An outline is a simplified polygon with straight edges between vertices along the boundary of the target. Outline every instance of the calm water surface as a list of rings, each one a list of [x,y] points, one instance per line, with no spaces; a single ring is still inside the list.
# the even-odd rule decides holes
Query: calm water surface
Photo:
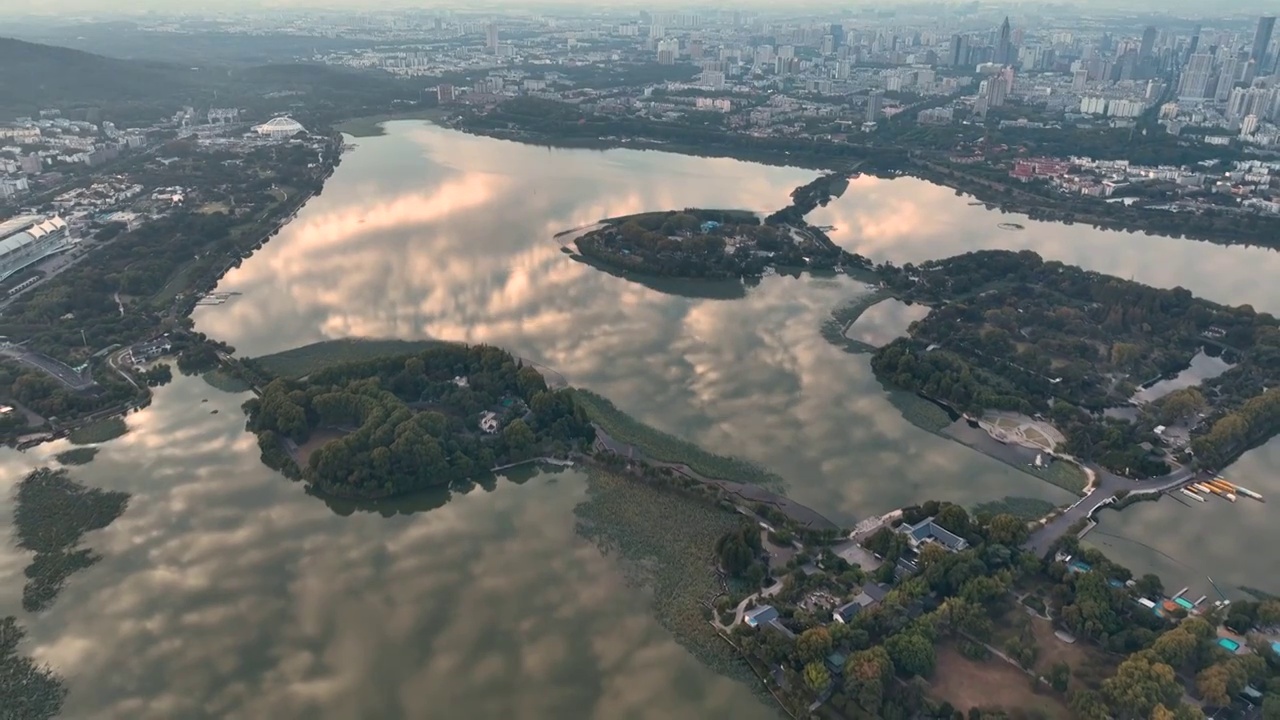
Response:
[[[542,474],[437,502],[417,499],[399,514],[337,513],[262,466],[237,408],[243,399],[185,378],[159,392],[152,407],[128,418],[132,430],[71,476],[88,485],[134,493],[129,510],[111,526],[85,538],[104,560],[71,578],[53,608],[37,617],[20,611],[21,577],[29,556],[5,544],[0,556],[0,611],[16,613],[32,633],[26,648],[70,679],[69,717],[438,717],[442,707],[455,717],[750,718],[768,714],[742,687],[701,667],[651,619],[646,598],[626,587],[616,563],[573,533],[573,509],[586,495],[578,473]],[[219,289],[245,293],[226,305],[197,309],[197,327],[251,356],[344,336],[435,338],[496,344],[560,370],[571,383],[597,390],[637,417],[715,450],[760,461],[786,477],[792,495],[845,522],[933,496],[974,503],[1011,494],[1066,502],[1070,496],[1019,471],[913,427],[899,416],[862,356],[847,355],[824,341],[817,331],[833,307],[868,290],[849,278],[769,277],[737,300],[668,294],[584,267],[562,253],[554,233],[613,215],[683,206],[718,206],[770,211],[787,203],[790,190],[816,176],[812,171],[631,151],[560,151],[466,136],[420,123],[400,122],[385,137],[360,139],[323,191],[271,243],[224,279]],[[1036,222],[975,208],[949,190],[919,181],[862,179],[812,218],[848,249],[903,264],[980,248],[1012,247],[1157,285],[1182,285],[1208,298],[1280,312],[1280,254]],[[1220,502],[1189,508],[1165,499],[1106,516],[1096,541],[1139,572],[1155,568],[1177,587],[1209,573],[1230,592],[1239,583],[1279,592],[1280,575],[1244,550],[1280,541],[1271,505]],[[1280,443],[1251,452],[1226,475],[1279,500]],[[10,533],[11,488],[24,473],[64,448],[55,444],[23,454],[0,451],[0,533]],[[1015,234],[995,227],[1010,219],[1028,228]]]
[[[909,304],[895,298],[889,298],[876,303],[861,313],[845,332],[845,337],[862,342],[874,347],[881,347],[906,334],[911,324],[926,317],[931,310],[928,306],[917,304]]]
[[[434,497],[405,501],[383,514],[361,512],[342,516],[259,463],[253,437],[245,433],[239,406],[247,396],[221,393],[198,379],[184,378],[159,391],[152,407],[129,417],[130,433],[105,445],[95,462],[72,471],[80,483],[133,493],[128,510],[107,529],[87,535],[84,544],[104,557],[96,566],[73,575],[51,609],[37,616],[20,611],[22,568],[30,558],[6,543],[0,553],[0,608],[18,615],[31,634],[23,649],[64,674],[70,688],[66,718],[526,718],[776,718],[744,687],[707,669],[680,647],[651,615],[647,596],[627,586],[615,561],[575,534],[573,508],[586,499],[586,486],[579,472],[526,473],[519,484],[502,478],[489,490],[478,487],[441,505]],[[3,454],[3,498],[26,470],[67,447],[60,442],[26,454]],[[11,535],[11,512],[0,515],[0,534]]]

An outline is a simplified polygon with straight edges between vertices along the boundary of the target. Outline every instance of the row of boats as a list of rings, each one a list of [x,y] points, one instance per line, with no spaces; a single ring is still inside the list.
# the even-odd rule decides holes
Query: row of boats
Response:
[[[1265,502],[1264,498],[1258,493],[1247,488],[1229,482],[1220,475],[1211,480],[1193,483],[1181,489],[1183,494],[1200,502],[1205,502],[1205,496],[1216,495],[1231,502],[1235,502],[1239,496],[1247,497],[1261,502]]]

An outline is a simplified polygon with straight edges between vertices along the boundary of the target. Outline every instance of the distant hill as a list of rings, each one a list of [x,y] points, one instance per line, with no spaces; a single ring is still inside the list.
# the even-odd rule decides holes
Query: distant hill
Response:
[[[207,84],[209,73],[156,62],[113,59],[66,48],[30,43],[10,38],[0,38],[0,111],[3,115],[30,114],[42,107],[65,105],[95,105],[145,101],[191,94]]]
[[[234,106],[249,110],[251,117],[268,117],[271,113],[304,109],[325,119],[386,111],[394,102],[418,101],[430,78],[418,78],[414,84],[385,74],[309,63],[284,63],[234,67],[214,64],[196,67],[153,61],[110,58],[63,47],[38,44],[0,36],[0,121],[23,115],[33,115],[41,108],[57,107],[73,117],[88,107],[99,108],[102,120],[148,122],[172,113],[184,104],[200,108],[211,105]]]

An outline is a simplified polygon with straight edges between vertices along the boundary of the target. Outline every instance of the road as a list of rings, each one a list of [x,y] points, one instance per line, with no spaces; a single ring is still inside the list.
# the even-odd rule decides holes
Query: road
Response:
[[[1194,470],[1184,467],[1164,476],[1145,480],[1135,480],[1121,477],[1098,466],[1090,464],[1086,467],[1096,475],[1094,490],[1063,513],[1035,531],[1023,546],[1042,558],[1055,541],[1065,535],[1070,527],[1082,519],[1090,517],[1097,511],[1112,502],[1117,491],[1128,490],[1131,495],[1144,495],[1169,491],[1188,484],[1197,478]],[[1201,479],[1211,479],[1213,474],[1201,473]]]
[[[123,369],[122,365],[127,366],[132,365],[132,348],[126,348],[108,355],[108,363],[110,367],[136,389],[140,389],[140,387],[126,370]]]
[[[72,390],[77,391],[84,391],[96,385],[91,377],[84,377],[64,363],[37,352],[29,350],[17,345],[7,344],[0,348],[0,354],[26,365],[33,367],[58,380]]]

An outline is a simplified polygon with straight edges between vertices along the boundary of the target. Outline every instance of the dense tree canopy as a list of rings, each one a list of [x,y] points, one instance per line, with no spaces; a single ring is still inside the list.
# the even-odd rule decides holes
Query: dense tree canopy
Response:
[[[540,374],[498,348],[441,344],[412,356],[399,356],[340,365],[313,373],[305,382],[276,379],[264,387],[262,397],[245,403],[250,429],[257,433],[266,462],[296,473],[323,490],[343,495],[382,496],[461,480],[498,465],[567,450],[595,436],[593,429],[567,392],[548,390]],[[305,442],[320,428],[337,436],[312,452],[303,467],[289,448]],[[488,433],[480,427],[481,413],[491,413],[502,431]]]

